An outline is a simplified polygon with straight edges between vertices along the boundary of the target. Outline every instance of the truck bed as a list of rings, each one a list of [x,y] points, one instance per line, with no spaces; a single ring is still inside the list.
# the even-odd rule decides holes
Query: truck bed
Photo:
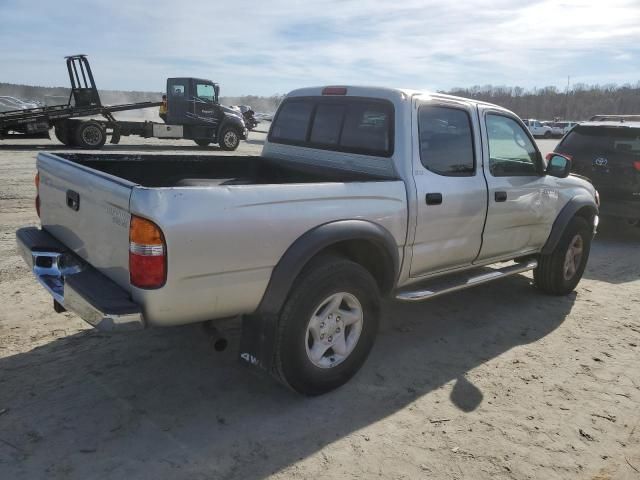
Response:
[[[273,268],[291,245],[305,233],[326,223],[344,220],[368,221],[386,229],[393,237],[400,259],[407,235],[406,192],[403,180],[349,171],[346,164],[342,169],[313,166],[255,156],[185,156],[39,153],[38,160],[41,227],[71,252],[130,294],[133,301],[141,305],[147,325],[174,325],[255,312],[269,281]],[[129,227],[132,214],[150,220],[162,230],[166,244],[167,282],[159,289],[144,289],[131,286],[129,272]]]
[[[322,168],[271,159],[259,156],[238,156],[218,155],[196,156],[174,155],[83,154],[81,153],[63,154],[57,156],[78,164],[100,171],[145,187],[176,187],[234,185],[303,183],[326,182],[357,182],[395,179],[371,174],[344,170]]]

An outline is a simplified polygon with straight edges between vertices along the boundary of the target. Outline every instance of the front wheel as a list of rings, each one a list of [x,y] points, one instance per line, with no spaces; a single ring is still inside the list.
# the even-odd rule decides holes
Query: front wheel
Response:
[[[219,144],[222,149],[228,151],[232,151],[237,149],[239,145],[240,139],[237,131],[233,128],[226,128],[221,132]]]
[[[332,256],[318,258],[304,269],[282,310],[279,323],[279,332],[276,347],[276,369],[281,381],[296,391],[306,395],[320,395],[343,385],[359,370],[370,352],[378,329],[379,319],[379,293],[377,284],[369,272],[360,265],[347,259]]]
[[[569,223],[556,247],[550,255],[540,255],[538,266],[534,271],[534,280],[536,287],[547,293],[555,295],[566,295],[575,289],[583,274],[588,259],[592,237],[592,230],[586,220],[581,217],[574,217]]]
[[[550,131],[546,131],[544,134],[544,138],[546,139],[550,139],[552,137],[552,133]]]

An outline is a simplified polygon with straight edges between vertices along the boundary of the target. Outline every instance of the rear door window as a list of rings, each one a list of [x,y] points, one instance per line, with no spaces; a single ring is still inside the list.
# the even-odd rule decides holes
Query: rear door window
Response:
[[[343,152],[389,157],[393,152],[393,105],[388,101],[352,97],[336,99],[336,98],[311,97],[287,99],[278,112],[269,135],[268,141]]]
[[[464,110],[457,108],[424,105],[419,108],[418,119],[421,163],[429,170],[440,175],[449,176],[472,176],[475,172],[473,138],[470,119],[468,113]]]

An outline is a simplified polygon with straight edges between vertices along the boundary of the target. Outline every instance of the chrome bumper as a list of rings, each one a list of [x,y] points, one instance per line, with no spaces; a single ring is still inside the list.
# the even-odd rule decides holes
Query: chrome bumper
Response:
[[[19,253],[30,268],[38,281],[53,297],[55,302],[65,309],[74,312],[91,325],[103,331],[126,331],[144,328],[144,321],[140,306],[131,300],[128,293],[94,268],[79,258],[47,232],[34,227],[27,227],[17,230],[16,237]]]

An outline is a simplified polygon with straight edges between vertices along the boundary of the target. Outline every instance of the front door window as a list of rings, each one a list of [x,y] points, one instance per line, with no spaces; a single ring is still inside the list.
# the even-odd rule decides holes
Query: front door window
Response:
[[[504,115],[488,114],[486,118],[488,137],[490,174],[496,177],[519,176],[534,176],[539,174],[541,168],[538,164],[537,150],[523,128],[513,119]]]
[[[215,99],[215,90],[213,85],[209,84],[198,83],[196,86],[196,96],[201,99],[206,101],[213,102]]]

